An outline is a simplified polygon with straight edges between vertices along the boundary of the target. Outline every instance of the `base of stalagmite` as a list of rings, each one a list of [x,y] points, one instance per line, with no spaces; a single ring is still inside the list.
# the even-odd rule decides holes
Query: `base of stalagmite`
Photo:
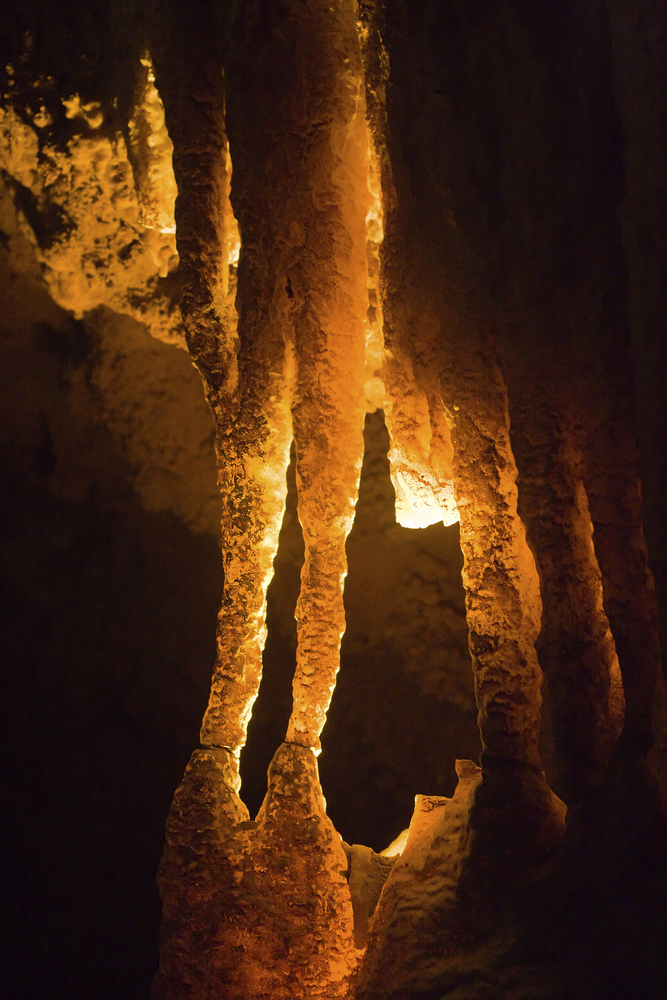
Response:
[[[667,866],[665,815],[646,767],[617,753],[609,780],[586,809],[573,808],[563,847],[564,809],[539,774],[525,767],[478,767],[467,760],[457,764],[458,786],[452,798],[418,796],[406,846],[387,879],[371,921],[368,947],[357,971],[360,954],[353,946],[352,902],[345,874],[350,866],[341,840],[326,815],[313,752],[284,743],[271,762],[268,797],[254,822],[235,792],[237,777],[233,757],[223,749],[196,750],[173,802],[159,884],[164,905],[161,968],[154,982],[153,1000],[407,1000],[592,1000],[619,995],[655,1000],[664,995],[665,969],[645,965],[646,953],[656,954],[665,926],[651,916],[660,913]],[[609,993],[610,982],[623,983],[623,993]],[[627,853],[633,857],[632,879],[628,877]]]
[[[418,796],[405,847],[387,880],[374,916],[367,950],[361,964],[356,1000],[381,1000],[444,995],[447,988],[458,984],[461,972],[468,964],[472,970],[485,952],[484,942],[498,930],[500,893],[551,858],[564,839],[565,807],[550,790],[543,776],[524,766],[484,772],[471,761],[457,761],[458,784],[452,798]]]
[[[153,1000],[221,1000],[250,1000],[254,998],[322,998],[328,1000],[345,997],[358,957],[353,945],[352,905],[345,875],[347,861],[340,838],[327,816],[319,782],[316,759],[312,751],[286,742],[277,751],[270,767],[268,793],[256,821],[252,821],[235,791],[237,779],[230,753],[219,749],[196,750],[175,797],[167,827],[167,842],[158,880],[164,908],[160,968],[153,985]]]
[[[153,984],[153,1000],[261,1000],[265,998],[342,1000],[354,991],[359,953],[354,946],[352,899],[346,877],[349,864],[341,839],[326,815],[314,753],[308,749],[283,742],[270,765],[267,798],[254,822],[237,794],[236,761],[228,751],[214,748],[195,750],[174,800],[167,828],[167,843],[159,875],[163,914],[160,970]],[[372,919],[369,944],[361,966],[356,996],[364,1000],[403,995],[416,996],[455,969],[495,927],[498,884],[522,874],[521,868],[543,861],[561,839],[563,814],[549,791],[534,775],[486,776],[470,761],[457,762],[459,782],[453,798],[418,796],[406,846],[389,876]],[[510,852],[494,854],[489,821],[503,819],[516,835]]]

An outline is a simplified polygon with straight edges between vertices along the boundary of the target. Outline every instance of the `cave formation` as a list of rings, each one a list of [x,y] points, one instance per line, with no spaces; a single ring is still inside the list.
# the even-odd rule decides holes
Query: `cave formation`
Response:
[[[665,622],[665,199],[667,195],[667,14],[645,0],[369,2],[307,0],[81,4],[18,3],[2,24],[4,80],[0,111],[5,519],[12,527],[3,548],[12,701],[8,886],[16,888],[10,937],[18,954],[36,925],[35,955],[14,963],[15,997],[141,997],[168,1000],[328,999],[664,998],[667,888],[667,703],[660,663],[659,621]],[[161,909],[159,962],[152,952],[160,916],[142,886],[153,878],[168,801],[176,784],[158,876]]]

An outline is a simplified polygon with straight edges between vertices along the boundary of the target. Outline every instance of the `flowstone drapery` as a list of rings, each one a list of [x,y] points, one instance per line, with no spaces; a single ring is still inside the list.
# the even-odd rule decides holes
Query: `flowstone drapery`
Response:
[[[616,606],[606,539],[615,517],[600,517],[600,482],[586,470],[590,439],[566,429],[584,400],[555,394],[562,421],[541,430],[538,399],[531,411],[515,403],[517,371],[531,353],[504,341],[489,319],[489,294],[480,288],[480,267],[450,226],[434,231],[419,200],[427,189],[399,148],[409,124],[409,87],[404,98],[393,88],[403,69],[397,45],[408,23],[399,3],[385,37],[381,13],[348,0],[334,7],[317,1],[286,4],[269,15],[260,4],[246,3],[229,21],[225,92],[204,20],[191,42],[203,56],[199,66],[183,61],[183,42],[167,32],[156,54],[156,78],[165,102],[179,192],[175,226],[185,285],[182,307],[190,352],[201,373],[216,418],[226,586],[218,628],[218,657],[199,751],[195,751],[171,810],[160,880],[164,911],[161,966],[153,988],[155,998],[343,997],[411,996],[456,983],[456,957],[477,946],[498,922],[503,892],[555,856],[563,840],[566,808],[543,776],[540,749],[542,665],[547,673],[562,787],[574,805],[604,784],[623,726],[625,684],[628,715],[624,738],[640,747],[651,673],[616,651],[614,623],[628,646],[639,625],[627,625],[627,601]],[[366,849],[344,846],[326,815],[317,772],[319,739],[335,682],[344,617],[345,539],[351,527],[361,462],[363,409],[383,402],[386,410],[398,520],[411,527],[460,519],[468,622],[483,750],[481,765],[458,762],[459,785],[452,800],[419,797],[405,848],[393,867],[374,862]],[[298,506],[306,550],[296,614],[298,640],[292,715],[284,742],[270,766],[267,797],[255,820],[239,800],[238,759],[261,676],[265,597],[285,501],[285,475],[292,438],[296,447]],[[227,250],[234,239],[234,209],[242,240],[235,297]],[[635,534],[636,584],[646,599],[643,564]]]
[[[119,801],[129,829],[135,818],[127,760],[149,785],[145,847],[164,808],[154,761],[171,789],[169,704],[203,712],[171,624],[142,564],[150,538],[178,575],[187,549],[168,512],[184,516],[192,535],[215,522],[215,497],[198,504],[206,473],[189,474],[187,438],[209,455],[208,414],[191,417],[173,355],[187,344],[214,417],[225,579],[217,630],[217,656],[200,740],[173,800],[159,878],[163,915],[155,1000],[250,1000],[354,997],[358,1000],[609,1000],[665,1000],[667,812],[656,776],[667,781],[667,706],[643,522],[655,571],[666,580],[665,400],[667,7],[646,0],[497,1],[432,0],[100,0],[16,1],[0,23],[4,88],[0,97],[0,254],[4,262],[5,457],[9,517],[19,522],[25,550],[2,540],[2,564],[11,567],[13,744],[22,765],[40,774],[26,797],[24,771],[8,769],[24,812],[15,833],[33,888],[55,898],[65,845],[75,857],[93,759],[108,770],[91,859],[128,858],[126,896],[97,892],[128,940],[143,919],[125,920],[141,850],[115,826]],[[343,583],[362,460],[364,412],[385,411],[390,455],[364,459],[390,469],[398,525],[418,529],[445,522],[460,539],[481,759],[456,762],[457,786],[444,798],[460,731],[471,735],[470,692],[453,681],[428,620],[463,617],[432,579],[443,567],[415,534],[374,561],[377,540],[407,536],[363,492],[356,527],[381,521],[356,552],[377,571]],[[262,808],[251,816],[240,796],[239,761],[262,677],[267,593],[286,504],[285,473],[293,446],[305,558],[297,603],[292,715],[283,722]],[[333,816],[357,768],[343,827],[359,803],[359,829],[387,829],[408,788],[418,794],[410,827],[382,854],[343,840],[327,814],[317,766],[322,742]],[[17,990],[46,997],[62,989],[94,995],[60,969],[44,972],[30,951]],[[54,867],[42,857],[46,795],[61,832],[51,835]],[[335,693],[346,596],[351,627],[341,684]],[[416,605],[423,634],[389,647]],[[402,580],[405,600],[394,620],[387,595]],[[45,770],[39,747],[67,743]],[[385,431],[380,412],[366,424],[367,441]],[[182,584],[184,620],[200,597]],[[114,630],[106,613],[114,602],[128,620]],[[63,951],[45,936],[36,947],[52,957]],[[62,924],[72,959],[84,948]],[[446,712],[465,702],[466,729]],[[365,819],[384,797],[382,824]],[[69,711],[80,733],[69,748]],[[433,740],[421,742],[427,711]]]

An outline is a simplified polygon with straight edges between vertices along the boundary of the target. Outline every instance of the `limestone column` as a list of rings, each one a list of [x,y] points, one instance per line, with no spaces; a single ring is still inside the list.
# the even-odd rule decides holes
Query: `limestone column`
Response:
[[[349,0],[332,8],[328,3],[310,3],[308,13],[299,19],[295,44],[303,54],[299,58],[302,73],[308,76],[308,104],[299,111],[315,122],[299,160],[292,209],[300,243],[295,249],[289,275],[295,342],[295,371],[293,415],[297,465],[298,513],[304,533],[305,555],[297,610],[297,662],[293,688],[294,706],[286,740],[319,751],[319,739],[338,671],[340,642],[345,626],[342,591],[346,571],[345,540],[352,525],[363,453],[365,358],[365,324],[368,305],[365,219],[369,206],[368,176],[369,157],[365,112],[365,92],[355,4]]]
[[[240,263],[239,322],[230,277],[230,248],[238,234],[229,199],[231,171],[225,122],[225,98],[222,69],[213,26],[203,9],[195,8],[184,22],[174,16],[164,48],[157,47],[156,73],[165,104],[167,125],[174,144],[174,170],[179,190],[176,206],[177,241],[183,290],[181,304],[190,352],[204,379],[205,392],[215,415],[219,481],[222,498],[222,544],[224,564],[224,589],[218,625],[218,654],[201,737],[203,745],[227,749],[237,761],[261,675],[266,589],[271,577],[286,494],[285,476],[291,439],[289,408],[289,337],[283,291],[270,279],[271,260],[252,257],[256,238],[245,216],[242,221],[248,231],[248,251]]]
[[[192,283],[184,308],[192,353],[202,371],[216,418],[225,561],[225,589],[218,628],[218,656],[201,738],[207,749],[195,754],[172,809],[161,879],[165,909],[164,954],[156,997],[176,997],[186,981],[196,983],[197,996],[249,1000],[254,997],[343,997],[356,961],[343,845],[326,814],[317,771],[318,740],[337,673],[339,641],[344,627],[342,585],[346,567],[344,545],[353,517],[363,448],[364,326],[368,302],[365,221],[369,200],[363,76],[354,0],[332,5],[321,0],[295,2],[278,5],[248,2],[232,11],[226,72],[226,119],[215,79],[207,75],[199,91],[200,65],[181,86],[196,108],[183,107],[174,145],[179,152],[184,191],[190,182],[192,247],[186,242],[181,257],[192,264]],[[284,505],[285,475],[292,435],[296,443],[299,514],[304,529],[306,556],[298,611],[298,660],[294,686],[294,710],[287,738],[270,765],[267,797],[256,820],[250,820],[235,794],[234,768],[261,675],[264,601]],[[238,327],[224,325],[231,309],[225,284],[227,133],[234,167],[230,196],[242,236],[237,295]]]

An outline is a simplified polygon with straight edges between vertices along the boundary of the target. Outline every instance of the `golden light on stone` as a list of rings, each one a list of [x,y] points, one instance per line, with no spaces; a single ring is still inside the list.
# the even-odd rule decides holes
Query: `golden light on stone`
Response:
[[[564,870],[594,887],[614,874],[597,861],[597,840],[615,861],[650,828],[664,831],[648,765],[658,672],[657,620],[643,534],[639,466],[631,412],[642,393],[625,372],[650,281],[640,266],[653,197],[644,160],[656,134],[637,140],[655,109],[635,114],[643,47],[623,48],[623,2],[568,15],[553,35],[569,57],[561,61],[532,23],[486,7],[481,18],[466,15],[461,4],[413,17],[410,3],[245,0],[233,5],[164,5],[147,5],[125,90],[79,66],[62,96],[52,75],[28,82],[29,52],[10,66],[0,119],[3,208],[12,224],[2,241],[30,261],[32,283],[101,345],[117,333],[111,314],[143,322],[153,336],[189,352],[214,418],[224,576],[214,668],[199,741],[173,799],[159,876],[164,926],[153,1000],[388,1000],[393,997],[463,995],[470,981],[494,997],[515,981],[504,948],[533,963],[522,935],[542,901],[563,915],[571,898],[552,889]],[[458,759],[452,796],[416,794],[410,824],[383,852],[343,841],[327,813],[319,772],[322,735],[340,669],[348,541],[358,500],[366,416],[381,410],[386,420],[397,525],[411,529],[457,525],[482,766]],[[268,772],[267,794],[255,817],[240,798],[239,763],[261,682],[267,633],[267,598],[286,506],[290,449],[296,456],[297,513],[305,551],[295,612],[296,642],[291,711]],[[372,695],[379,704],[397,667],[385,624]],[[42,494],[57,499],[59,454],[48,438],[48,458],[36,457]],[[439,685],[417,661],[399,675],[405,692],[417,677],[429,696]],[[600,166],[617,130],[626,144],[611,183]],[[573,69],[584,38],[594,49],[594,75],[583,84]],[[86,391],[130,376],[121,363],[90,378]],[[136,475],[145,513],[163,512],[146,484]],[[138,414],[102,414],[121,436]],[[73,361],[68,406],[85,377]],[[568,217],[568,199],[585,207],[585,225]],[[630,920],[623,915],[616,938],[631,947]],[[50,49],[26,34],[25,45],[47,61]],[[435,587],[423,604],[451,610]],[[428,772],[442,791],[447,761]],[[562,936],[568,961],[583,948]],[[603,902],[624,885],[596,887]],[[573,837],[563,853],[568,802]],[[570,171],[575,160],[587,166],[586,182]],[[37,390],[63,366],[33,380]],[[595,128],[586,119],[593,109],[603,109]]]
[[[225,943],[223,967],[203,973],[214,983],[223,974],[231,1000],[263,995],[291,997],[280,976],[297,977],[304,997],[344,997],[371,933],[366,979],[379,975],[385,938],[398,918],[389,902],[372,918],[384,879],[410,879],[422,862],[401,860],[427,851],[433,798],[419,796],[411,828],[380,857],[359,844],[346,849],[328,818],[317,771],[320,737],[336,681],[344,629],[343,586],[347,569],[345,543],[353,521],[362,459],[364,413],[384,406],[391,442],[389,458],[399,524],[414,527],[458,521],[457,497],[475,497],[479,485],[457,482],[455,434],[463,408],[452,419],[445,411],[440,385],[415,351],[437,343],[441,321],[427,309],[416,320],[397,288],[391,295],[384,283],[385,200],[396,198],[369,127],[362,50],[353,0],[332,7],[319,2],[292,9],[284,25],[286,72],[281,86],[267,92],[256,78],[251,25],[228,92],[229,140],[221,125],[216,140],[226,173],[210,184],[209,208],[218,239],[216,252],[197,255],[199,291],[185,302],[184,314],[193,354],[200,365],[218,425],[217,441],[223,509],[224,593],[218,628],[218,657],[201,732],[203,751],[195,752],[172,808],[161,880],[165,908],[181,915],[169,924],[155,998],[171,998],[179,978],[177,953],[197,947],[191,935],[213,934]],[[297,642],[292,708],[286,736],[269,769],[267,796],[254,824],[239,797],[238,759],[259,687],[266,630],[265,605],[286,500],[286,472],[292,440],[296,450],[297,509],[306,548],[296,609]],[[539,687],[532,641],[537,633],[535,573],[514,567],[516,541],[521,538],[512,470],[497,497],[509,511],[505,527],[491,543],[501,550],[508,567],[513,610],[472,613],[472,627],[499,632],[530,663],[525,683],[530,709],[520,718],[507,713],[488,730],[519,759],[535,763],[532,723],[539,714]],[[236,873],[228,901],[206,917],[208,931],[174,893],[181,882],[192,822],[223,842],[225,862]],[[457,835],[479,782],[479,768],[461,762],[454,806],[438,800],[451,865],[459,868],[470,837]],[[304,915],[278,934],[289,936],[288,955],[277,958],[261,949],[276,936],[271,899],[280,909]],[[464,551],[469,556],[487,512],[462,502]],[[238,236],[232,207],[237,205],[241,250],[235,302],[229,268]],[[293,146],[287,173],[274,138],[277,120]],[[500,396],[492,440],[506,448],[504,398]],[[216,896],[214,866],[205,868],[206,892]],[[224,914],[230,904],[245,914],[232,925]],[[255,211],[252,199],[260,203],[272,192],[270,211]],[[563,815],[559,813],[548,836],[559,838]],[[280,866],[281,850],[291,857],[289,875]],[[317,927],[316,949],[303,934]],[[318,142],[312,142],[309,121],[317,121]],[[210,337],[211,303],[215,311],[215,341]],[[187,217],[176,224],[191,228],[199,220]],[[510,673],[510,653],[498,676]],[[540,790],[550,814],[550,791]],[[233,948],[243,946],[242,968]]]

